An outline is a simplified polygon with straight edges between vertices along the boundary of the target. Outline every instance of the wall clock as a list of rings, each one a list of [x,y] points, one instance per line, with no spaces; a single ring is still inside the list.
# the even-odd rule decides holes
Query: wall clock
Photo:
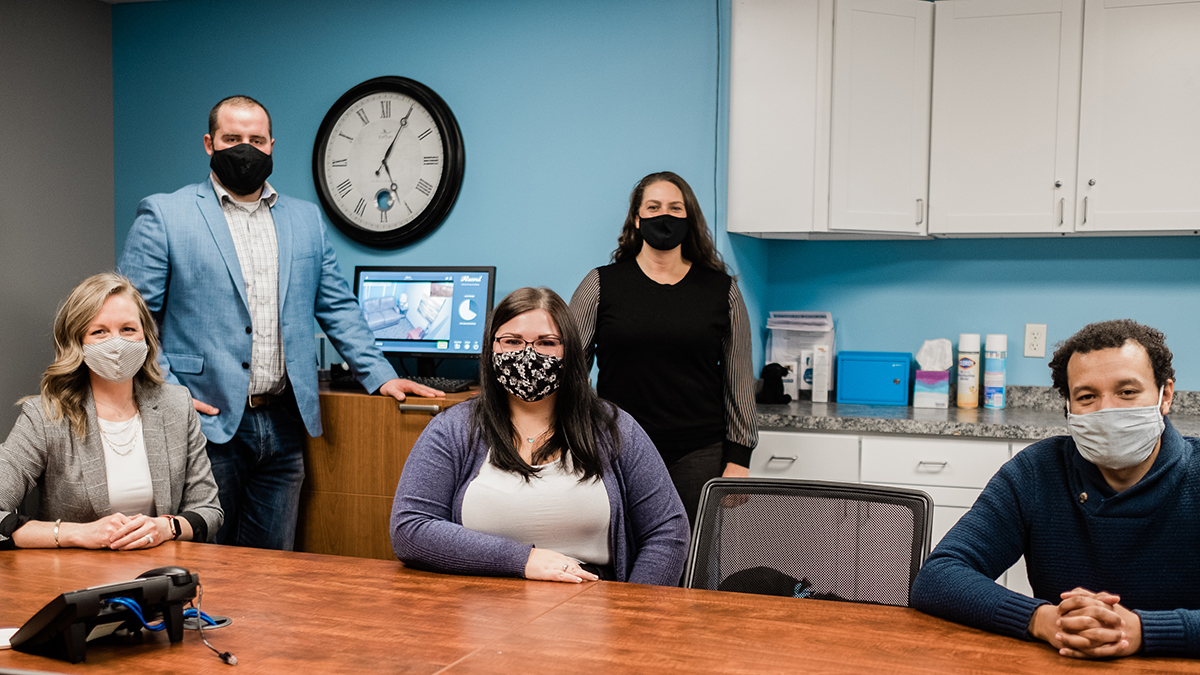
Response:
[[[382,248],[394,248],[412,243],[438,228],[455,203],[462,182],[465,160],[461,131],[450,109],[433,90],[409,78],[389,76],[370,79],[350,89],[334,103],[319,127],[313,150],[313,178],[322,206],[333,224],[349,237],[364,244]]]

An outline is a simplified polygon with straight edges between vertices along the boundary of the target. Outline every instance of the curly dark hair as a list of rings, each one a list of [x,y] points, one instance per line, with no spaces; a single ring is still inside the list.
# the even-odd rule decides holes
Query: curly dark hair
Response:
[[[1149,356],[1157,387],[1163,387],[1167,381],[1176,378],[1172,363],[1173,354],[1165,343],[1165,336],[1161,331],[1128,319],[1119,319],[1089,324],[1058,345],[1049,364],[1052,374],[1053,387],[1068,401],[1070,396],[1067,374],[1067,366],[1071,356],[1077,353],[1089,353],[1097,350],[1119,348],[1132,341],[1142,346]]]

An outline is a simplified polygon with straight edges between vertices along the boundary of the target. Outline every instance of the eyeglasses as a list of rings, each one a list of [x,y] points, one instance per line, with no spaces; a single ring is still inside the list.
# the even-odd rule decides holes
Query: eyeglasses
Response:
[[[497,352],[504,353],[524,350],[530,344],[536,352],[545,355],[557,355],[563,344],[562,339],[555,337],[542,337],[530,342],[515,336],[503,336],[495,338]]]

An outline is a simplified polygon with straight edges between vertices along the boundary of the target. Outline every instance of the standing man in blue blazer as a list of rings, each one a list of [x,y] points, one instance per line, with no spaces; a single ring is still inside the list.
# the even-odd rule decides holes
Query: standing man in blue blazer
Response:
[[[273,140],[269,112],[250,96],[232,96],[213,107],[204,141],[212,172],[207,180],[169,194],[158,194],[142,199],[118,266],[135,283],[160,325],[163,367],[168,381],[186,386],[195,400],[226,519],[216,538],[218,543],[286,550],[292,550],[302,481],[304,434],[321,435],[314,318],[369,391],[404,399],[406,392],[437,397],[443,393],[400,378],[373,343],[373,336],[338,264],[316,205],[279,195],[266,180],[272,169]]]

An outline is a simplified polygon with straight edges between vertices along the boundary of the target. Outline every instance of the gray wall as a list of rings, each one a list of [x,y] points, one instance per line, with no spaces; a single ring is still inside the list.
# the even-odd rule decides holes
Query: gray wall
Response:
[[[51,330],[55,310],[70,289],[85,276],[115,267],[114,238],[113,128],[111,22],[110,7],[97,0],[0,0],[0,318],[0,442],[5,438],[17,415],[13,404],[20,396],[36,393],[42,372],[53,357]],[[154,152],[152,140],[134,139],[148,152]]]

